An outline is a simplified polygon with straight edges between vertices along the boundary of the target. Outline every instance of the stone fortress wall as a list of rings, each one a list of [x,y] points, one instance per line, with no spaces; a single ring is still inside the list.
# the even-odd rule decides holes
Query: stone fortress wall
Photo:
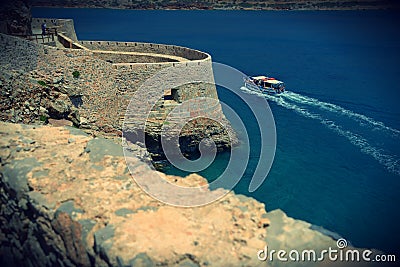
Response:
[[[105,61],[112,64],[119,81],[124,81],[118,85],[118,93],[122,98],[123,106],[127,106],[138,86],[139,85],[162,69],[176,66],[196,64],[210,68],[208,72],[212,77],[211,60],[211,56],[204,52],[180,46],[149,43],[133,42],[101,41],[74,41],[77,34],[68,32],[59,34],[58,40],[67,47],[78,49],[90,50],[94,57]],[[207,84],[195,83],[178,89],[174,91],[167,104],[161,99],[154,110],[151,114],[150,119],[159,119],[163,120],[172,108],[184,101],[198,97],[209,97],[214,99],[218,99],[215,86]],[[201,114],[208,115],[204,111],[205,106],[199,106],[181,112],[181,116],[190,117],[194,114]],[[222,117],[222,111],[220,105],[216,105],[211,108],[207,107],[208,112],[220,113]],[[65,28],[70,29],[74,29],[70,25],[71,20],[67,22]],[[39,21],[50,21],[47,19],[33,19]],[[148,92],[152,95],[158,94],[161,92]],[[64,23],[65,19],[60,22],[55,24]],[[159,88],[160,91],[166,88]],[[120,113],[120,118],[124,115]]]
[[[49,18],[33,18],[31,24],[31,28],[32,26],[33,33],[41,33],[41,26],[44,22],[48,28],[57,26],[57,28],[58,32],[62,32],[67,36],[73,40],[77,42],[77,38],[74,26],[74,23],[72,19]]]
[[[79,41],[80,44],[92,50],[118,51],[121,52],[134,52],[149,53],[158,54],[181,57],[184,60],[197,61],[210,60],[211,58],[209,54],[196,50],[180,46],[173,45],[157,44],[152,43],[132,42],[126,42],[104,41]]]
[[[140,125],[134,126],[137,122],[147,118],[150,123],[148,126],[153,134],[153,148],[158,141],[160,128],[169,113],[183,102],[200,97],[205,97],[218,100],[216,88],[213,83],[213,77],[211,56],[204,52],[180,46],[149,43],[133,42],[101,41],[75,41],[66,34],[60,33],[58,37],[59,42],[66,47],[89,51],[95,58],[103,60],[110,64],[115,71],[115,78],[119,103],[118,114],[118,125],[113,125],[119,129],[122,124],[127,106],[132,101],[138,101],[132,106],[139,106],[143,104],[143,99],[150,99],[155,95],[164,95],[155,104],[151,112],[136,112],[130,115],[131,127],[140,127]],[[166,88],[160,87],[145,91],[147,95],[131,100],[142,83],[162,69],[180,67],[188,77],[195,76],[194,74],[199,72],[209,78],[209,83],[196,82],[187,84],[176,88]],[[181,106],[178,113],[173,116],[169,122],[173,124],[185,120],[189,120],[195,116],[212,117],[226,122],[220,104],[198,103],[191,105]],[[205,127],[212,126],[217,134],[221,133],[219,126],[208,120],[200,120],[195,127],[189,130],[188,135],[198,132],[202,132]],[[227,135],[222,138],[219,136],[214,139],[218,145],[218,139],[223,141],[222,147],[227,147],[229,142]],[[194,140],[190,137],[189,143]],[[154,152],[160,149],[156,148]]]
[[[73,121],[75,125],[96,131],[120,135],[127,107],[140,86],[148,79],[152,77],[158,72],[167,68],[184,68],[187,75],[191,76],[199,71],[209,78],[212,83],[213,77],[211,58],[210,54],[180,46],[133,42],[91,41],[77,41],[72,20],[63,19],[33,18],[32,23],[33,32],[40,31],[41,24],[45,22],[48,28],[57,26],[57,42],[46,45],[34,44],[25,40],[4,35],[1,50],[4,66],[8,66],[8,72],[17,69],[26,69],[26,65],[19,62],[30,62],[30,77],[26,77],[28,83],[33,81],[33,87],[39,87],[35,82],[44,81],[49,87],[61,90],[61,94],[54,97],[58,101],[68,100],[66,106],[57,108],[62,114],[55,117],[57,119],[63,118]],[[134,123],[148,117],[149,124],[147,126],[154,142],[152,148],[156,147],[153,152],[157,154],[160,129],[169,112],[183,102],[192,99],[200,97],[206,97],[218,100],[215,84],[195,82],[176,88],[153,88],[134,100],[133,106],[143,106],[143,100],[150,99],[156,95],[160,96],[150,113],[135,112],[135,117],[131,117],[132,127],[136,127]],[[190,137],[186,139],[187,144],[196,142],[205,137],[212,137],[220,150],[231,147],[229,137],[226,133],[221,131],[220,126],[210,121],[201,119],[194,125],[189,126],[185,134]],[[225,121],[220,104],[209,105],[194,104],[180,109],[178,114],[172,119],[172,123],[199,116],[219,118]],[[24,99],[35,111],[31,112],[32,117],[42,115],[52,117],[50,112],[54,107],[43,106],[43,101],[34,97]],[[11,112],[5,120],[17,122],[29,122],[22,119],[25,114],[16,114]],[[80,73],[79,78],[74,78],[72,74],[75,70]],[[208,129],[208,133],[202,135],[204,129]],[[9,65],[8,62],[17,62]]]

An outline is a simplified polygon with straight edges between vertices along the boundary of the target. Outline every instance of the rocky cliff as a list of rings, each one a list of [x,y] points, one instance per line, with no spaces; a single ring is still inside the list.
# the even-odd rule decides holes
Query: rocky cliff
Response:
[[[168,206],[146,195],[136,184],[127,169],[121,146],[107,139],[90,137],[82,131],[71,127],[55,127],[0,123],[0,206],[0,266],[269,266],[279,266],[279,262],[262,262],[257,259],[257,252],[267,244],[274,249],[314,249],[319,251],[336,245],[334,240],[310,228],[310,224],[289,218],[281,211],[266,212],[264,205],[250,198],[230,193],[221,200],[202,207],[192,208],[183,208]],[[171,183],[189,186],[207,183],[201,176],[194,175],[184,178],[163,175]],[[149,176],[152,172],[138,158],[132,158],[136,165],[132,175]],[[304,266],[311,266],[308,261]]]

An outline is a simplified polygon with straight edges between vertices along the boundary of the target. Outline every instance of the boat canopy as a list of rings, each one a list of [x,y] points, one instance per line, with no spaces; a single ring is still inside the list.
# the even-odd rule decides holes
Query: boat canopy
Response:
[[[250,78],[257,80],[261,80],[268,79],[268,77],[264,76],[255,76]]]
[[[275,84],[284,83],[278,80],[267,80],[266,82],[270,83],[271,84]]]
[[[281,81],[277,80],[274,78],[263,76],[255,76],[251,77],[251,79],[260,81],[267,82],[271,84],[275,84],[284,83]]]
[[[285,91],[285,87],[284,82],[278,80],[274,78],[265,76],[262,75],[258,76],[246,77],[244,80],[245,86],[253,90],[256,89],[260,90],[264,93],[271,94],[279,94]]]

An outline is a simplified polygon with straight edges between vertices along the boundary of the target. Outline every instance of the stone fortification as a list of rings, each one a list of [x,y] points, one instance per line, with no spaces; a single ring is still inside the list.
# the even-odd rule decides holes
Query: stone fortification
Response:
[[[73,41],[77,41],[77,38],[74,26],[74,23],[72,19],[49,18],[33,18],[31,24],[33,34],[34,33],[41,33],[41,26],[44,22],[46,24],[47,28],[52,28],[52,27],[57,29],[57,32],[61,33],[72,39]]]
[[[207,53],[179,46],[132,42],[86,41],[76,41],[72,20],[38,19],[34,18],[32,24],[38,26],[44,22],[60,26],[58,36],[58,47],[36,45],[24,40],[2,35],[1,54],[4,64],[2,73],[13,77],[16,71],[25,71],[17,74],[19,80],[24,80],[23,85],[27,84],[34,92],[39,91],[36,95],[28,98],[23,93],[26,88],[20,88],[11,100],[7,95],[2,101],[7,102],[3,109],[5,113],[2,119],[14,122],[30,122],[42,118],[64,119],[72,121],[76,126],[106,134],[121,135],[121,129],[127,107],[140,86],[162,69],[186,66],[196,66],[205,70],[204,74],[212,78],[211,57]],[[215,85],[204,83],[190,83],[177,88],[154,88],[147,94],[160,96],[150,114],[136,114],[142,116],[149,116],[149,125],[146,131],[150,152],[158,158],[162,157],[163,153],[159,145],[160,129],[168,113],[183,102],[200,97],[206,97],[218,100]],[[210,120],[200,119],[189,123],[182,135],[181,147],[183,152],[189,154],[196,150],[196,145],[205,137],[212,137],[221,151],[227,149],[237,140],[230,141],[227,131],[233,132],[224,117],[220,104],[205,108],[199,105],[182,112],[177,120],[201,114],[205,117],[212,113],[214,117],[222,118],[228,125],[226,129],[221,129],[220,125]],[[20,105],[28,100],[29,115]],[[134,100],[137,106],[143,105],[143,98]],[[28,68],[18,62],[29,62]],[[165,89],[171,90],[164,96]],[[197,70],[188,68],[189,71],[197,72]],[[5,84],[9,83],[9,79],[4,79]],[[11,83],[8,91],[11,93]],[[8,62],[17,62],[9,65]],[[55,108],[54,103],[58,103]]]
[[[117,91],[114,78],[115,72],[111,64],[99,59],[95,58],[91,52],[83,50],[60,49],[37,44],[18,38],[5,35],[1,35],[0,39],[1,67],[0,78],[3,87],[1,99],[2,119],[8,121],[15,122],[32,123],[41,120],[46,121],[50,119],[67,120],[72,122],[77,126],[87,127],[93,130],[113,131],[113,123],[118,117],[118,102],[115,98]],[[73,76],[74,71],[80,74],[78,78]]]
[[[152,43],[130,42],[101,41],[79,41],[79,43],[91,50],[119,51],[120,52],[135,52],[148,53],[168,55],[180,57],[185,59],[189,61],[197,61],[212,60],[209,54],[197,50],[179,46],[174,45],[156,44]]]

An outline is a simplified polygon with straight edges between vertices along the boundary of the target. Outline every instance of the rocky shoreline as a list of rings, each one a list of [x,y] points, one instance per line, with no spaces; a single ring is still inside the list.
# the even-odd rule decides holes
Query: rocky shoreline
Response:
[[[306,0],[294,1],[276,0],[254,1],[233,1],[229,0],[223,1],[209,1],[205,0],[199,1],[159,1],[155,0],[137,1],[92,0],[92,1],[79,2],[71,0],[57,0],[53,1],[45,0],[33,0],[33,6],[42,7],[99,8],[124,9],[129,9],[152,10],[156,9],[171,10],[366,10],[389,9],[400,9],[400,4],[395,1],[365,0],[358,1],[348,0]]]

